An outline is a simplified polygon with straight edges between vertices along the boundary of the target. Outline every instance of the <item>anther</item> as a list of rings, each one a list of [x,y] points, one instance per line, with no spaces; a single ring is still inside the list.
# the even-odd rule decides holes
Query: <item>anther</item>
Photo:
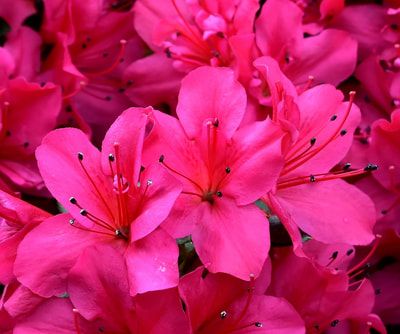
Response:
[[[347,249],[346,255],[349,256],[354,252],[354,249],[349,249],[348,251]]]
[[[161,155],[159,158],[159,162],[162,163],[163,163],[164,159],[165,159],[164,155]]]
[[[219,119],[217,118],[215,118],[212,123],[214,125],[212,126],[218,127],[219,125]]]
[[[338,255],[339,252],[338,251],[334,251],[331,256],[331,259],[336,259]]]
[[[337,115],[332,115],[330,119],[331,121],[335,121],[337,119]]]
[[[331,327],[335,327],[339,324],[339,320],[336,319],[332,321],[330,325]]]
[[[88,212],[84,209],[82,209],[81,208],[80,213],[82,216],[87,216]]]
[[[347,134],[347,130],[345,129],[344,129],[340,131],[340,135],[343,136]]]
[[[315,182],[316,180],[315,176],[314,175],[310,175],[310,182]]]
[[[343,170],[347,170],[350,169],[351,165],[351,163],[347,163],[343,166]]]
[[[222,197],[223,195],[221,191],[217,191],[216,194],[217,197]]]
[[[153,181],[150,179],[147,180],[147,185],[150,186],[153,184]]]
[[[77,203],[77,202],[76,198],[72,197],[70,197],[69,200],[70,203],[76,205]]]
[[[75,219],[70,219],[69,222],[70,225],[73,225],[75,223]]]
[[[78,152],[77,155],[78,158],[81,162],[83,160],[84,156],[82,152]]]
[[[314,136],[312,139],[311,137],[310,144],[312,146],[316,143],[316,139]]]
[[[108,158],[110,162],[116,161],[115,160],[115,158],[113,154],[109,154]]]
[[[378,168],[378,166],[374,164],[368,164],[364,169],[364,171],[376,171]]]
[[[254,326],[255,324],[255,328],[256,327],[260,328],[263,327],[262,323],[260,322],[255,322]]]
[[[227,316],[227,312],[224,310],[220,312],[220,317],[221,319],[225,319]]]
[[[228,167],[225,168],[225,173],[228,174],[231,172],[231,169]]]

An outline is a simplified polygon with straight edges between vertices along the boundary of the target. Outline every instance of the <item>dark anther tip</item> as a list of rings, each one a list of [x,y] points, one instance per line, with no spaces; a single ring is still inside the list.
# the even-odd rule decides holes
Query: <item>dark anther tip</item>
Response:
[[[364,171],[376,171],[378,168],[378,166],[374,164],[368,164],[364,169]]]
[[[313,146],[316,142],[316,138],[314,137],[310,139],[310,145]]]
[[[108,159],[110,159],[108,160],[112,162],[116,159],[115,158],[113,154],[109,154]]]
[[[343,166],[343,170],[347,170],[350,169],[351,165],[351,163],[347,163]]]
[[[220,312],[220,317],[221,319],[225,319],[227,316],[227,312],[224,310]]]
[[[314,175],[310,175],[310,182],[315,182],[316,180],[315,176]]]
[[[355,251],[353,249],[349,249],[348,251],[347,249],[346,255],[349,256]]]
[[[334,327],[338,325],[339,321],[339,320],[336,319],[332,321],[330,325],[332,326],[330,327]]]
[[[228,175],[231,171],[230,167],[226,167],[225,170]]]
[[[340,135],[343,136],[347,134],[347,130],[345,129],[344,129],[340,131]]]
[[[73,204],[77,204],[77,202],[76,198],[72,197],[70,197],[69,200],[70,203]]]
[[[165,159],[164,155],[161,155],[159,158],[159,162],[162,163],[163,163],[164,159]]]
[[[221,191],[217,191],[216,194],[216,196],[220,197],[224,196],[223,195]]]
[[[85,209],[81,209],[80,212],[80,213],[82,216],[86,216],[87,215],[87,211]]]
[[[333,116],[329,119],[332,121],[335,121],[337,119],[337,115],[331,115]]]
[[[339,253],[338,251],[334,251],[331,256],[331,259],[336,259]]]
[[[254,326],[255,324],[255,327],[261,328],[262,327],[262,323],[260,322],[255,322]]]
[[[208,269],[204,268],[201,274],[202,279],[205,279],[207,276],[209,272]]]
[[[81,162],[83,160],[84,156],[82,152],[78,152],[77,155],[78,158]]]
[[[213,122],[213,126],[218,127],[219,125],[219,119],[217,118],[215,118]]]

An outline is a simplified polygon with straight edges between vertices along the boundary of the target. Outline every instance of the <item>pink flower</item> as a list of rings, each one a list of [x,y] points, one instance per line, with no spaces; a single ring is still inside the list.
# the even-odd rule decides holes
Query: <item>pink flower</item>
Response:
[[[262,9],[261,16],[255,21],[255,35],[257,45],[262,55],[274,58],[279,64],[283,72],[296,84],[301,84],[306,82],[309,76],[313,76],[317,83],[329,83],[336,85],[351,75],[355,68],[357,57],[357,43],[347,32],[334,29],[323,30],[319,35],[304,38],[302,23],[303,11],[290,0],[268,0]]]
[[[369,97],[372,103],[384,113],[390,114],[395,107],[400,107],[400,72],[393,64],[398,58],[399,64],[398,68],[400,69],[400,49],[399,47],[397,59],[395,55],[386,60],[381,56],[371,56],[364,60],[358,67],[355,73],[357,78],[361,82]]]
[[[104,139],[101,153],[92,145],[81,131],[74,129],[59,129],[46,136],[37,152],[39,168],[48,188],[69,213],[55,216],[45,221],[27,235],[18,250],[15,273],[19,281],[41,296],[48,297],[65,293],[67,274],[87,247],[97,244],[110,244],[124,256],[129,273],[130,291],[131,295],[176,286],[178,279],[177,259],[178,251],[174,240],[158,227],[167,216],[181,189],[177,181],[158,165],[151,165],[141,170],[141,152],[147,122],[147,118],[141,110],[127,109],[114,123]]]
[[[121,253],[110,244],[98,244],[84,250],[84,254],[79,259],[72,269],[68,281],[68,293],[60,298],[53,297],[44,302],[32,312],[24,317],[19,318],[14,333],[58,333],[62,329],[67,333],[92,334],[98,332],[118,334],[127,333],[146,333],[153,334],[176,333],[189,333],[188,322],[184,313],[177,288],[140,294],[133,298],[129,293],[130,288],[125,261]]]
[[[39,191],[43,189],[43,182],[41,177],[38,172],[34,155],[35,150],[40,143],[42,139],[47,133],[55,128],[56,123],[56,119],[59,113],[61,102],[61,98],[60,89],[54,85],[50,83],[42,87],[35,83],[28,83],[24,78],[18,78],[13,80],[9,80],[3,89],[0,88],[0,113],[1,117],[0,140],[0,149],[2,153],[0,161],[0,177],[6,182],[15,187],[31,192]]]
[[[122,80],[122,73],[131,62],[143,56],[144,52],[144,47],[132,26],[133,13],[118,7],[114,8],[108,1],[99,0],[82,3],[76,0],[67,1],[46,1],[43,38],[53,46],[43,64],[44,71],[40,76],[40,80],[55,82],[63,87],[65,110],[60,121],[64,125],[73,125],[77,122],[82,128],[80,116],[91,126],[96,143],[100,144],[105,132],[118,115],[125,109],[133,105],[124,93],[131,82]]]
[[[305,232],[317,240],[328,243],[367,244],[373,240],[372,228],[375,221],[375,212],[373,204],[366,194],[341,179],[346,177],[365,174],[377,168],[373,164],[347,172],[348,166],[342,171],[330,171],[346,154],[352,142],[352,135],[360,119],[359,109],[351,102],[344,103],[342,93],[329,85],[320,85],[306,91],[298,96],[292,84],[283,76],[274,60],[266,57],[257,60],[256,65],[264,74],[268,82],[274,108],[272,118],[278,121],[290,134],[292,140],[285,141],[286,147],[284,152],[285,162],[275,189],[263,197],[267,204],[283,223],[291,236],[296,250],[301,246],[301,238],[298,228]]]
[[[26,234],[44,220],[51,215],[7,193],[0,191],[0,263],[2,264],[0,270],[0,283],[5,285],[10,283],[14,279],[13,270],[15,260],[18,246]]]
[[[400,225],[398,221],[398,216],[400,212],[400,110],[395,110],[391,116],[391,122],[381,119],[374,122],[372,128],[370,150],[369,148],[368,156],[379,164],[379,169],[374,177],[380,184],[368,189],[372,192],[370,197],[377,201],[378,217],[380,220],[376,227],[381,231],[389,227],[391,227],[400,232]],[[378,188],[382,191],[377,192]]]
[[[260,295],[256,284],[262,284],[254,281],[254,277],[250,282],[245,282],[224,274],[210,274],[204,267],[200,267],[185,276],[180,281],[179,289],[186,307],[191,327],[192,333],[201,334],[201,333],[214,334],[236,333],[240,334],[249,333],[277,334],[282,333],[304,333],[304,323],[292,306],[283,299],[270,296]],[[271,273],[264,273],[267,275],[261,279],[265,283],[265,278]]]
[[[238,129],[244,114],[246,105],[246,96],[242,86],[234,78],[234,73],[228,69],[203,67],[193,71],[183,80],[177,110],[179,120],[157,111],[151,112],[155,125],[145,144],[146,161],[150,162],[159,160],[162,165],[183,183],[183,191],[176,203],[169,219],[163,226],[176,238],[191,234],[197,252],[201,260],[210,272],[225,272],[246,280],[250,274],[258,275],[267,256],[269,247],[269,238],[268,223],[263,212],[253,204],[259,197],[273,188],[282,165],[281,154],[282,131],[269,120]]]
[[[128,88],[127,93],[135,103],[145,106],[150,104],[156,106],[162,103],[168,103],[173,109],[176,103],[172,96],[176,95],[179,89],[180,81],[186,73],[198,67],[206,65],[232,67],[241,72],[238,64],[240,56],[237,51],[237,38],[248,37],[252,39],[253,25],[256,13],[259,7],[258,1],[254,0],[214,1],[193,1],[169,0],[158,3],[147,0],[140,0],[135,3],[135,28],[143,39],[155,53],[132,64],[127,70],[125,74],[126,79],[132,80],[133,84]],[[240,44],[239,49],[243,49],[243,43]]]
[[[313,263],[309,259],[296,257],[288,247],[275,250],[272,256],[272,281],[266,293],[283,298],[290,302],[304,320],[308,333],[321,333],[333,327],[340,329],[346,321],[351,321],[364,324],[366,330],[361,333],[368,333],[369,328],[375,324],[367,322],[374,304],[374,290],[370,282],[364,279],[358,280],[357,271],[360,267],[356,266],[346,272],[325,268]],[[354,282],[348,283],[351,278]],[[332,261],[328,257],[327,262]],[[377,320],[377,326],[381,323]]]

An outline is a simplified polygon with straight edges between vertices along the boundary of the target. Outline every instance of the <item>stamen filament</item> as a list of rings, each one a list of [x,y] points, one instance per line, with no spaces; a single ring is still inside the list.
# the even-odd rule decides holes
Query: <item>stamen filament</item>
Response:
[[[122,39],[119,41],[120,47],[120,48],[116,58],[114,62],[110,67],[105,69],[101,71],[96,72],[86,73],[87,76],[99,76],[107,74],[113,71],[120,63],[125,53],[125,49],[127,42],[126,40]]]
[[[88,172],[84,166],[82,160],[83,162],[83,155],[80,151],[78,154],[78,159],[79,163],[85,174],[94,188],[97,194],[103,203],[105,207],[113,221],[115,221],[115,218],[110,208],[104,198],[102,194],[97,187],[95,182],[93,180]]]
[[[164,158],[164,156],[161,156],[159,160],[160,163],[164,165],[167,169],[176,174],[182,177],[193,184],[195,186],[199,189],[202,194],[203,192],[203,188],[197,183],[188,177],[179,172],[165,163]]]
[[[354,100],[355,94],[354,90],[349,93],[349,103],[344,116],[340,124],[337,128],[334,134],[320,146],[315,149],[310,151],[302,157],[299,162],[297,159],[292,160],[292,162],[285,165],[285,168],[281,175],[285,175],[294,170],[309,160],[317,154],[322,150],[330,143],[332,142],[332,140],[336,139],[342,130],[342,128],[347,120],[351,110]],[[292,166],[288,168],[287,167],[296,162],[297,160],[297,163]]]
[[[369,260],[372,256],[376,250],[379,244],[381,237],[382,236],[378,234],[377,236],[376,234],[376,238],[375,242],[373,246],[365,258],[360,262],[352,268],[347,271],[347,275],[351,275],[351,274],[359,269],[365,265]]]

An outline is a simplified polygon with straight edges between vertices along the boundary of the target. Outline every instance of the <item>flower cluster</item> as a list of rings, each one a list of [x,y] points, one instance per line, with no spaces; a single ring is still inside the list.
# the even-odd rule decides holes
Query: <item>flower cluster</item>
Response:
[[[243,334],[394,333],[400,330],[400,4],[398,0],[371,1],[245,0],[1,0],[0,9],[0,334],[126,334]]]

